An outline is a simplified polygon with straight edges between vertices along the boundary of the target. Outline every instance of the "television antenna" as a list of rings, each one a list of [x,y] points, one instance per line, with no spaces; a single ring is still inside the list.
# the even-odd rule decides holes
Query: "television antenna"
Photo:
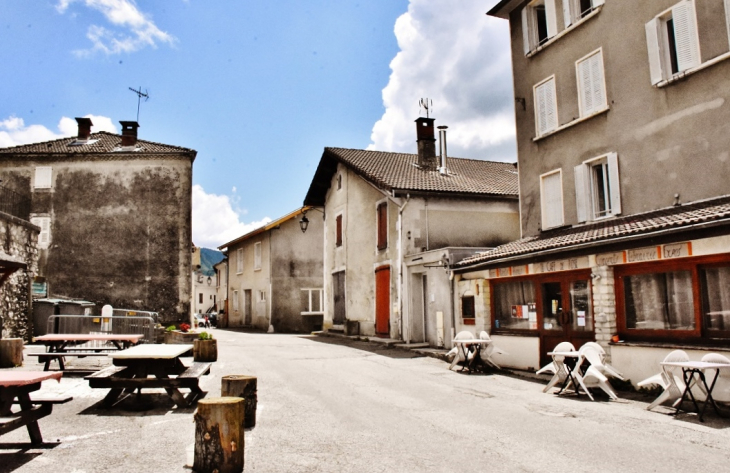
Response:
[[[429,118],[429,112],[432,108],[432,100],[431,100],[427,98],[421,98],[419,102],[420,109],[421,109],[425,110],[426,116],[426,118]]]
[[[128,89],[136,94],[137,94],[138,98],[137,121],[138,123],[139,121],[139,114],[141,98],[143,97],[145,98],[145,102],[149,100],[149,94],[146,88],[144,92],[142,92],[141,85],[138,90],[131,87]]]

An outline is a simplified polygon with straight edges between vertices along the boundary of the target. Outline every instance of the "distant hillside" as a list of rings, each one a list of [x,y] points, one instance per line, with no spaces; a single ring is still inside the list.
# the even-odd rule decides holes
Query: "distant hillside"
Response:
[[[215,272],[213,266],[223,260],[224,256],[222,252],[216,250],[205,248],[200,248],[200,256],[201,266],[200,271],[206,276],[214,276]]]

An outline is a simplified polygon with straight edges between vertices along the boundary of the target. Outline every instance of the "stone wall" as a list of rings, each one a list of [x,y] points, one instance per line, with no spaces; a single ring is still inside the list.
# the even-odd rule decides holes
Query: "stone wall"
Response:
[[[611,352],[609,343],[613,335],[617,333],[615,294],[614,275],[613,267],[607,266],[592,267],[593,281],[593,309],[595,320],[595,336],[597,343],[604,347],[609,358]]]
[[[31,322],[32,318],[30,299],[30,279],[38,271],[38,254],[37,243],[40,229],[26,221],[4,213],[0,211],[0,251],[15,261],[21,261],[27,264],[27,269],[17,269],[0,288],[0,317],[2,317],[2,338],[18,337],[29,341],[32,332]]]

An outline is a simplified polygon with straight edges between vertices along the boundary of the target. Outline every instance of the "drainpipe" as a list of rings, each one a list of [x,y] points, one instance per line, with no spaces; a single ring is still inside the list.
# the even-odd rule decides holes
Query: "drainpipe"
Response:
[[[399,321],[401,338],[403,338],[404,331],[403,328],[403,319],[404,317],[402,301],[402,295],[403,273],[402,275],[404,254],[403,249],[403,241],[402,237],[403,233],[403,211],[409,202],[410,200],[410,194],[407,194],[405,203],[401,206],[399,206],[398,221],[398,266],[399,264],[398,273],[398,282],[397,287],[398,301],[398,305],[400,313]],[[405,343],[410,343],[410,331],[408,331],[408,336]]]
[[[274,332],[274,328],[272,324],[272,266],[272,234],[273,228],[268,231],[269,235],[269,283],[268,300],[267,302],[268,306],[268,310],[269,326],[267,332],[272,333]],[[262,253],[264,252],[262,248]],[[262,257],[263,258],[263,253]]]

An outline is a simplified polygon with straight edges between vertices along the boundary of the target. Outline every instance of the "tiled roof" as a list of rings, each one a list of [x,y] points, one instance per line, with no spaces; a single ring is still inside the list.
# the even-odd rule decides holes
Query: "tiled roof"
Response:
[[[97,132],[91,134],[89,141],[98,140],[90,144],[78,145],[71,145],[77,141],[76,136],[55,140],[29,144],[5,148],[0,148],[0,153],[9,154],[47,154],[102,153],[112,152],[118,149],[121,145],[121,135],[105,132]],[[196,153],[191,149],[163,144],[144,140],[138,140],[136,147],[140,150],[134,152],[155,153]]]
[[[604,241],[620,237],[639,236],[660,230],[679,229],[690,225],[710,223],[730,218],[730,195],[716,198],[603,221],[585,225],[543,232],[539,235],[528,237],[502,245],[491,250],[465,259],[457,263],[454,267],[466,267],[477,264],[481,264],[508,257],[521,256],[529,257],[531,253],[554,249],[569,249],[574,246],[584,244],[600,244]]]
[[[372,183],[385,190],[417,191],[516,197],[518,193],[517,170],[514,163],[497,162],[449,157],[447,163],[448,175],[443,175],[437,170],[425,170],[416,166],[418,155],[414,154],[386,152],[339,148],[326,148],[305,201],[306,205],[322,205],[326,188],[336,167],[334,163],[341,162]]]

